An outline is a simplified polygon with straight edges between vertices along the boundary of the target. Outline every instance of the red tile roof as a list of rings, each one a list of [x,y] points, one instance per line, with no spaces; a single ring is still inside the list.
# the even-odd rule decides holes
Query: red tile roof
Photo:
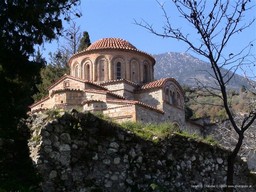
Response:
[[[175,83],[180,89],[182,91],[183,89],[182,88],[177,81],[173,78],[163,78],[161,79],[147,83],[142,85],[138,90],[138,91],[143,90],[151,89],[156,88],[162,88],[165,84],[167,81],[171,81]]]
[[[114,80],[111,80],[97,83],[101,86],[104,86],[112,84],[117,84],[123,82],[131,85],[135,87],[140,86],[138,84],[129,80],[125,79],[118,79]]]
[[[42,100],[37,101],[28,107],[31,108],[41,103],[42,103],[47,100],[51,98],[48,96],[45,97],[41,99]]]
[[[150,55],[144,52],[139,50],[133,45],[129,42],[125,40],[118,38],[104,38],[97,41],[90,45],[87,49],[83,50],[82,51],[75,54],[69,59],[68,64],[69,65],[70,65],[73,59],[86,54],[90,54],[92,52],[103,50],[122,50],[135,52],[142,55],[147,56],[152,62],[154,66],[155,62],[155,59]]]
[[[91,81],[80,79],[82,78],[79,78],[69,75],[66,74],[64,75],[59,79],[53,83],[49,88],[48,86],[48,90],[49,90],[58,84],[66,79],[69,79],[67,78],[74,80],[84,83],[90,84],[98,87],[104,90],[108,90],[106,88],[98,84]]]
[[[100,100],[85,100],[80,103],[83,105],[89,103],[106,103],[104,101]]]
[[[104,38],[95,42],[89,46],[86,50],[87,51],[91,50],[106,49],[121,49],[136,50],[137,52],[137,48],[133,45],[127,41],[119,38]]]

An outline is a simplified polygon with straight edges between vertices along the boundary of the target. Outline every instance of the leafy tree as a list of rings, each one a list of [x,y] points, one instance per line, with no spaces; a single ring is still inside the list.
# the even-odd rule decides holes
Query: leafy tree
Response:
[[[86,49],[87,48],[91,45],[89,34],[87,31],[85,31],[83,32],[83,36],[80,40],[80,43],[78,49],[79,52]]]
[[[193,115],[193,110],[189,107],[186,105],[185,106],[185,118],[186,120],[190,119]]]
[[[256,113],[255,108],[248,113],[240,122],[235,121],[235,113],[230,106],[227,91],[227,85],[232,78],[237,69],[242,66],[248,56],[250,56],[250,51],[253,45],[250,41],[247,47],[243,47],[240,52],[224,54],[231,40],[252,25],[256,18],[252,18],[248,23],[244,18],[255,6],[254,2],[250,0],[241,0],[233,1],[219,0],[209,1],[205,0],[201,1],[191,0],[171,0],[177,9],[179,14],[184,21],[192,27],[190,32],[185,31],[180,27],[175,28],[172,22],[174,19],[170,18],[164,6],[159,3],[163,11],[165,20],[165,24],[162,31],[156,30],[153,25],[146,22],[135,22],[140,26],[145,28],[154,34],[163,37],[176,39],[188,45],[189,49],[206,58],[210,62],[214,75],[210,74],[217,84],[221,94],[217,94],[210,88],[202,85],[210,94],[221,99],[224,108],[230,122],[238,137],[236,144],[228,158],[227,183],[226,191],[233,191],[233,179],[235,159],[243,143],[244,135],[245,131],[251,126],[256,118]],[[223,67],[228,68],[228,72],[221,72]],[[194,32],[192,37],[192,31]]]
[[[25,0],[13,1],[0,1],[0,85],[1,89],[0,94],[0,137],[10,139],[15,142],[11,146],[13,159],[9,159],[1,149],[0,154],[0,191],[2,187],[8,191],[18,191],[21,186],[29,186],[33,179],[24,176],[30,174],[24,170],[29,170],[28,150],[26,148],[26,137],[21,136],[17,130],[17,125],[21,117],[25,117],[28,109],[28,105],[32,103],[31,95],[35,94],[36,88],[35,84],[39,82],[39,73],[40,69],[43,65],[43,61],[35,60],[30,60],[34,52],[34,46],[43,44],[46,41],[50,41],[61,34],[62,26],[61,14],[67,20],[71,19],[72,13],[76,14],[76,11],[73,7],[79,3],[79,0],[39,0],[29,1]],[[6,178],[1,177],[5,174]],[[8,148],[4,145],[4,149]]]
[[[80,27],[77,27],[75,23],[73,22],[70,28],[67,30],[69,35],[65,38],[66,42],[54,53],[50,53],[50,59],[49,64],[45,65],[41,70],[40,73],[41,81],[37,86],[39,92],[34,95],[33,94],[33,99],[37,101],[48,95],[48,87],[62,76],[69,73],[68,60],[75,52],[76,51],[78,46],[83,47],[88,46],[87,42],[90,42],[89,36],[88,32],[84,32],[84,37],[80,39],[78,39],[80,31],[79,32]],[[87,43],[82,39],[86,37],[86,41]],[[79,40],[81,42],[78,44]]]
[[[44,97],[48,95],[48,87],[54,83],[56,81],[62,76],[65,74],[68,74],[69,70],[67,64],[67,59],[68,59],[66,54],[63,55],[61,51],[59,49],[55,54],[50,53],[50,64],[46,65],[40,70],[40,74],[41,82],[38,84],[36,86],[38,90],[38,94],[37,92],[34,96],[33,94],[33,99],[36,101],[40,100]]]

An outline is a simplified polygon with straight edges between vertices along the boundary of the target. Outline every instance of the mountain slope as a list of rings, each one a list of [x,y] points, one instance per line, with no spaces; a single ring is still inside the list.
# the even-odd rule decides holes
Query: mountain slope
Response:
[[[190,87],[199,87],[198,81],[204,85],[214,87],[216,87],[216,83],[211,75],[213,74],[210,64],[200,60],[186,53],[180,53],[170,52],[168,53],[153,55],[156,60],[155,71],[155,79],[158,79],[168,77],[172,77],[176,79],[179,83],[183,85],[187,85]],[[243,86],[250,87],[246,79],[239,75],[235,75],[228,85],[228,88],[238,90]],[[227,70],[223,69],[222,72],[227,72]]]

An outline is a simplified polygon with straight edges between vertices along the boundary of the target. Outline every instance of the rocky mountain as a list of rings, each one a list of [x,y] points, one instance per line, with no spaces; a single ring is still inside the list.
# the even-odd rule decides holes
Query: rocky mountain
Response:
[[[216,87],[216,83],[213,77],[210,76],[214,74],[213,73],[210,64],[200,60],[187,53],[179,53],[171,52],[152,56],[156,59],[155,72],[155,79],[158,79],[168,77],[172,77],[176,79],[179,83],[183,85],[187,85],[190,87],[198,87],[198,82],[202,83],[202,84],[207,86]],[[235,75],[229,83],[228,88],[238,90],[243,86],[250,87],[246,79],[239,75]],[[227,72],[227,70],[223,69],[223,72]]]

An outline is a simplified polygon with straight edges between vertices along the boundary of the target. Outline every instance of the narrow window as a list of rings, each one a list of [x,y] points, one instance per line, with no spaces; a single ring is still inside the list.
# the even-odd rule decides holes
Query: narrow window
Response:
[[[181,94],[177,93],[177,105],[180,106],[181,106],[181,100],[180,95]]]
[[[172,104],[173,104],[173,94],[171,90],[169,93],[170,94],[169,97],[169,103]]]
[[[121,79],[121,63],[119,62],[117,62],[116,67],[116,79]]]
[[[136,82],[138,82],[138,78],[137,75],[139,72],[137,68],[137,64],[138,65],[136,61],[132,61],[131,66],[131,81]]]
[[[174,91],[172,94],[172,97],[173,105],[177,105],[176,100],[176,95]]]
[[[90,79],[90,65],[87,64],[85,68],[86,69],[85,72],[85,79],[89,81]]]
[[[105,61],[106,60],[103,59],[99,60],[99,64],[98,69],[99,67],[99,74],[98,72],[99,76],[99,81],[104,81],[105,79],[105,74],[104,69],[105,65]]]
[[[143,77],[143,81],[144,83],[148,81],[148,66],[145,64],[143,67],[143,73],[144,71]]]

